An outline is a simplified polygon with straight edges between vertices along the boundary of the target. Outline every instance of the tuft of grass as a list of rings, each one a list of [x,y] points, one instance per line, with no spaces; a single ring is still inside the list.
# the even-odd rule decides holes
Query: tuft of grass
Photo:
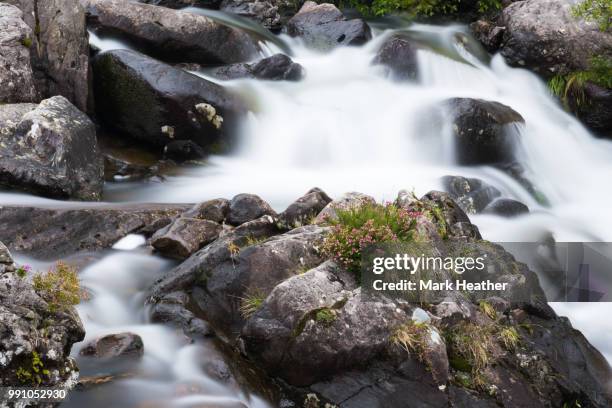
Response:
[[[499,331],[498,336],[499,341],[503,345],[506,350],[510,351],[514,351],[517,347],[520,341],[520,335],[514,327],[504,327]]]
[[[574,72],[566,75],[556,75],[548,81],[548,87],[552,94],[558,97],[566,108],[569,108],[570,99],[574,101],[577,106],[584,105],[587,101],[584,89],[586,82],[590,82],[607,89],[612,89],[612,59],[600,56],[595,56],[589,60],[589,67],[587,70]]]
[[[79,304],[81,292],[78,275],[76,268],[62,262],[58,262],[55,267],[44,273],[37,273],[33,278],[33,286],[36,292],[48,303],[50,312],[54,312],[64,310],[72,306]]]
[[[426,343],[426,338],[429,334],[429,330],[426,323],[416,323],[412,320],[396,328],[390,338],[390,342],[406,351],[408,354],[415,353],[420,360],[423,360]]]
[[[449,349],[449,360],[453,368],[463,371],[471,372],[474,376],[478,374],[493,361],[492,352],[494,348],[494,342],[488,326],[483,326],[470,323],[463,323],[452,328],[446,335],[447,345]]]
[[[587,21],[597,22],[601,31],[608,31],[612,26],[612,2],[609,0],[584,0],[576,4],[572,8],[572,15],[577,18],[583,18]]]
[[[256,245],[260,243],[265,241],[268,238],[266,237],[259,237],[259,238],[252,236],[254,235],[250,235],[246,237],[246,246],[251,246]]]
[[[484,314],[490,318],[490,319],[495,320],[497,319],[497,313],[493,306],[488,302],[484,300],[481,300],[479,304],[480,309]]]
[[[244,319],[250,318],[262,305],[265,300],[266,296],[259,291],[256,292],[241,299],[240,312]]]

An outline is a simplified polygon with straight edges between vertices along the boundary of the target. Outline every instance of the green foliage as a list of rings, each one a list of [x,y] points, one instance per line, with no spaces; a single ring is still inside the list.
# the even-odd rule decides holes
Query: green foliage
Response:
[[[49,371],[45,369],[42,361],[39,354],[35,351],[32,351],[32,356],[30,360],[26,366],[20,366],[16,371],[16,376],[19,381],[24,384],[33,385],[37,386],[41,384],[43,380],[42,376],[49,376]]]
[[[561,100],[566,107],[569,107],[570,98],[579,106],[587,103],[584,91],[585,82],[590,82],[608,89],[612,89],[612,59],[600,56],[596,56],[589,60],[589,70],[575,72],[565,75],[558,75],[549,80],[548,85],[551,92]]]
[[[383,205],[373,204],[366,204],[347,210],[336,210],[338,219],[332,222],[332,229],[323,243],[323,253],[333,259],[348,270],[357,273],[361,265],[361,255],[363,250],[370,246],[378,243],[404,241],[413,241],[416,222],[415,218],[417,214],[398,207],[392,204]]]
[[[482,300],[479,305],[482,312],[490,318],[490,319],[495,320],[497,319],[497,314],[495,310],[492,305],[488,302],[484,300]]]
[[[240,309],[241,315],[242,313],[243,318],[247,319],[251,317],[262,305],[265,300],[266,296],[259,291],[257,291],[252,294],[242,298]]]
[[[596,22],[598,24],[601,31],[608,31],[612,25],[612,1],[608,0],[585,0],[573,6],[572,13],[576,18],[583,18],[588,21]]]
[[[71,306],[77,305],[80,301],[80,286],[78,276],[76,269],[62,262],[58,262],[54,268],[45,273],[39,273],[34,276],[33,281],[34,290],[48,303],[51,312],[63,310]]]
[[[429,331],[427,324],[423,323],[416,323],[411,320],[410,321],[396,328],[390,338],[390,342],[406,351],[408,354],[415,353],[419,359],[423,361],[426,345],[426,341]]]
[[[520,335],[514,327],[502,327],[498,334],[498,338],[506,350],[511,351],[516,349],[520,341]]]
[[[16,270],[16,272],[17,276],[23,279],[24,278],[25,278],[31,269],[32,268],[28,265],[20,265]]]
[[[349,5],[355,8],[363,14],[367,16],[383,16],[395,12],[405,12],[413,16],[419,16],[430,17],[436,15],[449,15],[458,12],[461,4],[463,0],[374,0],[370,1],[366,0],[348,0]],[[479,0],[477,4],[478,11],[482,13],[494,10],[502,9],[501,0]]]
[[[315,321],[324,325],[327,326],[331,325],[335,320],[336,318],[336,314],[332,309],[328,308],[320,308],[315,314]]]

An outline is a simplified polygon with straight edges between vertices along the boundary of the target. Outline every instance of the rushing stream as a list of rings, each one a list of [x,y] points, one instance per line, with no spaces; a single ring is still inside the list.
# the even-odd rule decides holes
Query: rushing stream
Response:
[[[438,52],[419,51],[419,81],[414,83],[395,83],[385,77],[383,69],[371,64],[377,49],[392,30],[377,30],[374,39],[362,47],[341,47],[326,54],[307,49],[296,40],[282,35],[282,43],[266,42],[265,55],[281,51],[278,44],[290,46],[293,60],[306,68],[306,78],[298,82],[275,82],[245,79],[222,83],[248,100],[253,110],[242,126],[239,146],[232,155],[211,157],[202,166],[192,166],[167,176],[164,183],[107,183],[104,196],[107,202],[194,202],[246,192],[258,194],[280,210],[315,185],[334,197],[348,191],[361,191],[381,200],[392,200],[400,189],[414,189],[417,194],[441,188],[440,177],[447,174],[479,178],[498,188],[506,196],[523,202],[532,210],[529,215],[511,219],[484,215],[472,216],[485,238],[492,241],[535,241],[551,233],[559,241],[612,241],[612,192],[608,186],[612,168],[612,143],[594,138],[578,121],[563,111],[549,93],[544,83],[529,71],[508,67],[500,56],[482,58],[472,43],[456,40],[466,38],[462,27],[410,26],[410,32],[427,38]],[[83,406],[86,394],[88,407],[107,406],[175,406],[256,407],[267,406],[262,400],[245,394],[238,386],[219,383],[201,369],[207,358],[218,358],[213,343],[188,344],[182,335],[163,326],[147,324],[142,293],[155,279],[173,267],[171,262],[146,254],[138,237],[130,237],[113,250],[89,259],[81,275],[84,286],[95,296],[78,307],[89,339],[102,334],[130,331],[142,335],[146,353],[141,363],[124,378],[86,393],[78,393],[66,406]],[[521,158],[530,179],[550,204],[544,207],[514,179],[491,167],[459,167],[453,163],[452,145],[449,141],[449,117],[440,123],[430,116],[431,107],[450,97],[470,97],[497,101],[510,106],[523,116],[527,124],[519,130]],[[602,328],[601,317],[612,311],[612,304],[553,304],[560,314],[571,316],[572,321],[612,362],[612,327]],[[35,205],[58,202],[20,194],[0,193],[0,203]],[[91,42],[101,49],[129,48],[117,39],[101,39],[92,34]],[[101,374],[83,363],[83,376]],[[213,81],[205,72],[197,74]]]

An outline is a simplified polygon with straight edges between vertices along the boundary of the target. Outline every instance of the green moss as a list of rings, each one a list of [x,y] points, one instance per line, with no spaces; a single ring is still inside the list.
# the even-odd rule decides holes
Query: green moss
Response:
[[[80,286],[78,276],[76,269],[62,262],[58,262],[54,268],[45,273],[39,273],[35,275],[32,282],[35,290],[47,303],[51,312],[61,311],[72,306],[77,305],[80,301]]]
[[[601,31],[608,31],[612,26],[612,2],[609,0],[584,0],[572,6],[572,14],[577,18],[583,18],[588,21],[596,22],[598,24]]]
[[[21,42],[24,47],[29,48],[32,46],[33,42],[31,38],[27,37],[25,37]]]
[[[336,312],[333,310],[329,308],[322,308],[317,311],[315,315],[315,321],[326,326],[330,326],[336,319]]]
[[[33,351],[31,357],[25,365],[18,367],[15,374],[18,380],[23,384],[36,386],[40,385],[43,381],[43,376],[48,377],[50,372],[45,368],[42,360],[39,354],[35,351]]]

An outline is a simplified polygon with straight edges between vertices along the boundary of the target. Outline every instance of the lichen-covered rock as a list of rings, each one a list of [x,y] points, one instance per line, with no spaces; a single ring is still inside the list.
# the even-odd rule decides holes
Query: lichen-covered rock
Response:
[[[232,131],[245,110],[243,102],[220,86],[190,73],[155,60],[137,52],[125,50],[114,50],[98,54],[93,61],[95,100],[98,114],[108,125],[121,132],[135,138],[161,148],[176,140],[190,140],[205,148],[213,145],[226,147],[231,145]]]
[[[515,127],[525,122],[522,116],[511,108],[499,103],[477,99],[463,98],[448,99],[444,104],[445,108],[452,117],[453,134],[455,142],[456,158],[459,164],[470,165],[511,163],[514,159],[514,154],[518,136]]]
[[[443,176],[442,181],[446,190],[462,209],[468,214],[475,214],[479,213],[496,198],[500,196],[501,192],[496,188],[485,183],[481,179],[467,178],[459,176]]]
[[[286,210],[279,215],[279,222],[287,229],[297,228],[304,225],[310,224],[315,218],[332,200],[325,192],[318,188],[313,188],[304,195],[288,206]]]
[[[5,137],[3,144],[0,148],[0,183],[8,187],[56,198],[73,198],[83,200],[97,200],[101,197],[103,181],[103,169],[102,158],[98,150],[94,123],[62,96],[58,96],[43,101],[33,109],[26,112],[27,105],[11,106],[0,106],[0,120],[6,119],[0,126]]]
[[[80,355],[100,359],[107,360],[121,358],[140,358],[144,353],[144,345],[141,337],[136,334],[128,332],[105,335],[97,338],[90,341],[82,347],[79,353]]]
[[[332,4],[327,3],[319,4],[312,1],[306,1],[298,13],[287,22],[286,29],[287,33],[293,37],[299,37],[309,46],[317,49],[328,50],[341,45],[362,45],[371,39],[371,29],[363,19],[354,19],[348,20],[338,8]]]
[[[101,33],[118,33],[134,41],[143,52],[169,62],[191,62],[205,65],[226,64],[247,61],[257,54],[258,48],[254,40],[245,33],[235,28],[221,24],[207,17],[193,13],[179,11],[163,7],[120,0],[84,0],[88,16],[88,22]]]
[[[594,56],[612,57],[612,36],[609,31],[601,31],[596,23],[587,22],[572,15],[571,8],[577,2],[570,0],[526,0],[513,3],[503,10],[499,25],[505,28],[500,50],[505,59],[510,65],[528,68],[547,78],[558,74],[563,75],[576,71],[584,70],[588,68],[590,58]]]
[[[258,196],[253,194],[240,194],[231,199],[229,206],[229,211],[227,217],[227,222],[231,225],[240,225],[244,223],[261,217],[265,215],[276,215],[276,214],[269,204]]]
[[[274,1],[262,0],[223,0],[219,7],[221,11],[234,14],[254,20],[266,28],[272,30],[280,30],[281,26],[281,17],[279,13],[278,8],[274,3]]]
[[[373,204],[376,202],[374,198],[368,195],[356,192],[348,192],[341,197],[328,203],[324,208],[316,217],[312,223],[321,224],[337,219],[337,215],[336,210],[340,210],[345,211],[356,208],[366,204]]]
[[[42,208],[19,206],[12,207],[4,206],[0,207],[0,238],[10,249],[40,259],[53,259],[83,251],[94,251],[108,248],[125,236],[131,233],[139,233],[150,236],[157,230],[167,225],[176,217],[190,207],[185,205],[160,205],[150,204],[116,207],[97,207],[64,209]]]
[[[230,201],[226,199],[220,198],[197,204],[181,216],[213,221],[219,223],[223,223],[229,213]]]
[[[0,103],[36,102],[38,96],[35,87],[30,57],[30,48],[33,43],[33,33],[31,29],[23,20],[23,13],[16,7],[8,4],[0,3]]]
[[[43,386],[70,389],[76,385],[78,374],[75,362],[70,356],[70,351],[74,343],[83,340],[85,333],[79,317],[75,309],[71,307],[54,310],[48,304],[36,291],[26,276],[22,277],[18,272],[6,247],[0,243],[0,333],[0,386],[5,387],[27,386],[32,387]]]
[[[394,35],[384,42],[378,51],[373,61],[374,64],[385,66],[388,70],[390,75],[393,79],[403,80],[414,79],[418,78],[418,66],[417,53],[419,46],[412,40],[405,36],[399,35]]]
[[[215,240],[219,235],[222,229],[221,225],[213,221],[184,217],[180,217],[175,220],[169,225],[156,232],[151,239],[151,245],[164,256],[177,259],[185,259],[207,244]]]
[[[265,58],[255,63],[243,63],[226,66],[215,70],[212,74],[216,77],[225,80],[229,80],[243,78],[253,78],[265,80],[280,80],[297,81],[303,78],[304,74],[304,70],[302,66],[294,62],[287,56],[283,54],[276,54],[272,56]]]

